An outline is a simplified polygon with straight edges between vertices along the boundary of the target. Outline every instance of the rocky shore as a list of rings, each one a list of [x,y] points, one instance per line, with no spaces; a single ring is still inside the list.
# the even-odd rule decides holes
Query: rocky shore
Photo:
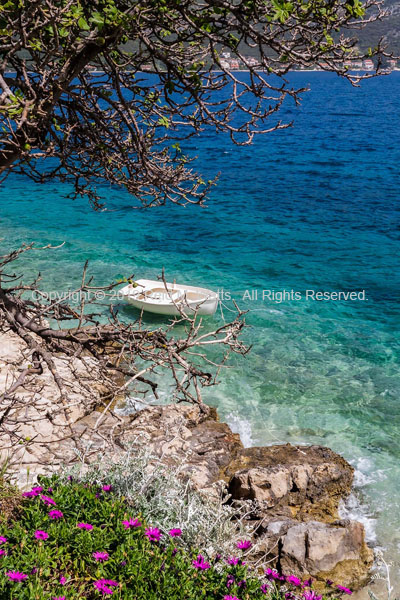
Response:
[[[152,454],[171,466],[179,466],[180,473],[190,478],[196,488],[203,493],[214,493],[220,482],[224,482],[232,501],[249,501],[252,508],[249,515],[255,526],[260,555],[281,572],[289,572],[304,578],[311,576],[321,583],[329,579],[353,589],[360,589],[367,581],[373,561],[373,553],[365,543],[363,526],[359,522],[339,519],[339,502],[350,493],[354,469],[341,457],[328,448],[317,446],[276,445],[265,447],[244,448],[239,436],[225,423],[220,422],[215,410],[204,416],[197,406],[183,405],[152,406],[129,416],[122,417],[110,410],[99,409],[102,392],[92,385],[79,400],[79,391],[71,389],[70,404],[54,400],[58,396],[49,386],[48,374],[44,373],[37,379],[35,392],[24,390],[18,392],[25,405],[14,412],[12,406],[7,415],[14,418],[15,428],[1,433],[0,446],[1,461],[7,458],[15,481],[22,487],[33,481],[38,474],[56,471],[62,466],[74,463],[83,455],[88,462],[98,459],[99,453],[105,451],[117,455],[134,443],[144,444]],[[9,355],[16,350],[12,338],[7,345],[0,341],[0,368],[3,353],[7,353],[8,371],[3,368],[0,383],[3,388],[10,374]],[[15,444],[16,435],[20,443]]]
[[[299,447],[288,444],[265,447],[244,448],[238,435],[233,433],[228,425],[220,422],[215,411],[208,417],[202,416],[197,408],[180,405],[148,408],[131,417],[119,434],[119,441],[123,446],[139,435],[145,440],[150,450],[170,464],[180,464],[199,490],[210,490],[217,481],[224,480],[233,500],[252,500],[254,508],[250,518],[257,522],[257,535],[261,553],[271,564],[284,572],[290,572],[304,578],[311,576],[322,582],[331,579],[353,589],[361,588],[368,581],[368,574],[373,562],[373,553],[365,543],[363,525],[358,522],[340,519],[338,514],[339,502],[350,493],[353,477],[353,468],[341,457],[329,449],[319,446]]]

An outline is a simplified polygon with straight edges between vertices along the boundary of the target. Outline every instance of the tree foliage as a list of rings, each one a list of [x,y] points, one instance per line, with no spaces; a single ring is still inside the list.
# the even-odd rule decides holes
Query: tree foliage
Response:
[[[3,0],[0,4],[0,113],[1,127],[0,150],[0,172],[4,179],[12,169],[41,182],[51,179],[71,182],[76,194],[87,195],[98,209],[101,205],[101,183],[121,186],[134,196],[140,206],[159,205],[170,201],[182,204],[203,203],[212,182],[204,182],[181,150],[180,143],[208,126],[229,133],[235,143],[246,144],[257,134],[288,126],[276,114],[287,96],[298,102],[300,90],[293,89],[284,76],[295,66],[317,65],[355,81],[344,64],[345,59],[357,56],[356,39],[346,34],[384,16],[379,0],[341,0],[188,0]],[[239,58],[249,73],[242,75],[227,70],[221,60],[222,50]],[[375,57],[378,72],[384,51],[379,45],[367,53]],[[258,65],[247,60],[249,48],[258,55]],[[88,67],[95,67],[103,72],[95,74]]]

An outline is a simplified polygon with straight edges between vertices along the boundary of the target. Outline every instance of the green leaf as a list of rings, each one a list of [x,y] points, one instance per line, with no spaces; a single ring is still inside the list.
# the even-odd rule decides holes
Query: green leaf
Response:
[[[158,121],[158,125],[162,126],[168,129],[170,127],[170,123],[167,117],[163,116],[164,117],[160,117]]]
[[[96,12],[92,15],[92,16],[90,20],[94,26],[95,25],[97,28],[101,29],[104,25],[104,19],[102,15],[100,13]]]
[[[86,30],[86,31],[90,29],[90,27],[85,18],[83,17],[81,17],[78,21],[78,25],[80,28],[81,29]]]

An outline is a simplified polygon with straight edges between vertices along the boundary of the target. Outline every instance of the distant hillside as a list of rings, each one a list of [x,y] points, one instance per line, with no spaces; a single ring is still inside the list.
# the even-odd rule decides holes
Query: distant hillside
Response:
[[[355,32],[355,36],[359,38],[359,45],[362,50],[376,45],[380,38],[384,37],[388,45],[388,49],[398,56],[400,55],[400,2],[397,0],[386,0],[385,3],[391,13],[388,17],[381,21],[368,25],[362,30]]]
[[[361,50],[366,50],[371,47],[375,47],[381,38],[384,38],[387,45],[387,49],[397,56],[400,56],[400,0],[386,0],[385,4],[391,13],[384,19],[368,25],[362,29],[349,31],[346,33],[359,40],[358,45]],[[244,44],[240,44],[239,51],[243,54],[251,57],[258,58],[258,48],[250,48]],[[130,52],[137,52],[137,44],[134,40],[124,44],[124,49]],[[223,48],[217,46],[219,51],[223,51]]]

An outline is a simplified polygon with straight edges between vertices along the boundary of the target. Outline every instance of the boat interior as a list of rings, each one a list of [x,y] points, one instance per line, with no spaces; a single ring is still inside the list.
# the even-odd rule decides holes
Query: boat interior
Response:
[[[149,300],[163,302],[170,302],[172,298],[175,302],[183,298],[184,292],[181,290],[166,289],[161,287],[155,288],[144,290],[135,297],[140,300]]]
[[[166,290],[164,287],[156,287],[141,291],[135,295],[137,300],[165,303],[165,302],[170,303],[171,301],[183,303],[202,303],[207,300],[207,296],[203,293],[195,291],[171,289],[170,288]]]

